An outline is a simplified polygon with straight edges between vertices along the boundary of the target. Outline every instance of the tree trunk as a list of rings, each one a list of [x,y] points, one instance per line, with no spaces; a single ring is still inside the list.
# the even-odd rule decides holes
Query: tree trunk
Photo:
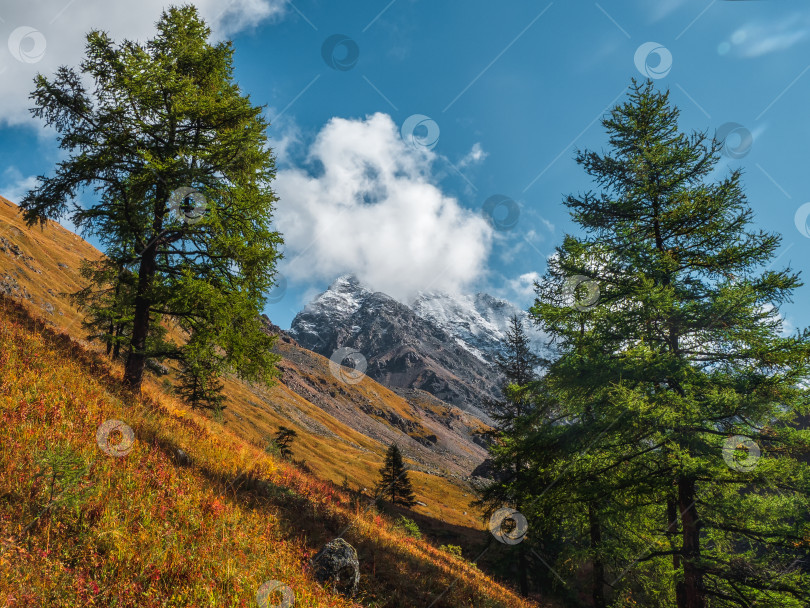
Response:
[[[705,592],[703,580],[703,574],[698,564],[694,563],[700,558],[700,523],[695,503],[695,483],[694,479],[681,478],[678,483],[679,499],[679,505],[683,527],[683,544],[684,590],[681,604],[679,604],[679,608],[705,608]]]
[[[677,545],[677,537],[679,532],[678,519],[678,503],[677,498],[673,495],[667,499],[667,535],[670,540],[670,546],[673,550]],[[676,605],[680,608],[685,605],[684,588],[684,582],[679,576],[675,583]],[[681,555],[677,553],[673,553],[673,571],[678,572],[681,567]]]
[[[107,344],[106,353],[108,357],[112,354],[115,338],[117,335],[117,324],[115,318],[111,316],[109,324]],[[117,304],[118,302],[120,287],[120,272],[119,274],[119,280],[115,283],[114,292],[114,297],[113,301]]]
[[[117,324],[115,331],[115,341],[113,347],[112,355],[112,359],[117,360],[120,358],[120,347],[121,343],[120,339],[123,331],[123,327],[122,324]]]
[[[590,530],[590,545],[593,557],[592,558],[593,575],[592,582],[592,601],[595,608],[606,608],[604,593],[604,564],[599,554],[601,547],[602,540],[601,533],[601,525],[594,505],[590,504],[588,507],[588,511]]]
[[[528,570],[528,562],[526,554],[526,547],[522,542],[518,547],[518,570],[519,588],[520,594],[524,597],[528,597],[529,593]]]
[[[529,564],[525,542],[521,542],[518,546],[518,581],[520,594],[524,597],[528,597],[529,593],[529,587],[528,574]],[[515,477],[519,478],[522,472],[522,461],[518,456],[514,463]],[[516,504],[515,507],[519,512],[522,508],[520,504]]]
[[[140,392],[142,383],[146,357],[145,349],[149,328],[151,301],[148,295],[151,288],[155,272],[156,262],[155,246],[152,242],[144,252],[140,264],[132,330],[131,345],[125,367],[123,382],[125,386],[136,392]]]

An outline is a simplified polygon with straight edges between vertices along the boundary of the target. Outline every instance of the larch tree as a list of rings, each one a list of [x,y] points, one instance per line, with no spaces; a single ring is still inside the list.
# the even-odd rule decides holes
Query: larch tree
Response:
[[[284,426],[280,426],[273,440],[273,444],[278,449],[280,457],[287,459],[291,459],[293,455],[291,447],[293,442],[297,436],[297,432],[293,429]]]
[[[68,216],[83,235],[97,238],[120,275],[98,272],[88,275],[99,282],[95,291],[107,296],[91,298],[96,320],[113,320],[112,336],[116,337],[115,322],[128,338],[123,382],[139,392],[147,358],[177,360],[192,375],[196,369],[210,376],[202,382],[211,387],[210,374],[226,367],[246,378],[269,380],[274,374],[273,338],[262,331],[260,316],[265,294],[272,286],[281,238],[272,228],[274,159],[267,143],[267,121],[233,80],[233,49],[230,42],[209,43],[210,31],[193,6],[168,8],[157,23],[157,36],[143,43],[126,40],[117,45],[102,30],[88,33],[85,57],[79,69],[61,66],[52,79],[36,76],[32,113],[56,129],[67,158],[58,164],[52,177],[40,176],[37,186],[20,202],[28,224]],[[183,338],[173,341],[153,340],[161,324],[174,326]],[[90,191],[93,200],[84,206],[71,204],[78,193]],[[132,277],[132,284],[119,281],[118,276]]]
[[[532,349],[531,342],[523,322],[517,315],[513,315],[510,319],[505,338],[502,344],[502,351],[495,355],[495,365],[503,376],[501,399],[489,401],[485,404],[485,408],[500,430],[508,429],[514,419],[526,414],[531,404],[531,397],[524,389],[537,378],[537,371],[543,360]]]
[[[88,333],[87,339],[100,341],[105,344],[107,355],[116,360],[121,356],[121,347],[126,345],[131,337],[134,276],[126,271],[109,257],[99,260],[94,261],[84,260],[80,269],[81,276],[88,281],[87,285],[71,295],[71,299],[85,315],[83,326]],[[163,335],[154,336],[158,341],[162,341]]]
[[[805,460],[810,449],[810,433],[797,422],[809,412],[806,385],[810,371],[810,331],[784,335],[779,309],[801,283],[794,271],[772,269],[781,237],[751,227],[753,218],[737,168],[712,182],[722,144],[703,133],[685,134],[678,129],[678,109],[651,82],[634,82],[627,100],[614,108],[602,121],[610,139],[607,152],[579,151],[576,159],[600,190],[566,198],[565,202],[584,235],[567,236],[552,260],[531,314],[554,339],[559,356],[542,379],[552,405],[522,425],[513,449],[529,458],[528,474],[516,482],[538,512],[565,504],[595,531],[588,550],[609,571],[615,601],[655,601],[657,605],[690,608],[745,606],[801,607],[810,600],[810,576],[806,562],[810,544],[810,472]],[[598,285],[598,299],[586,298],[581,289]],[[605,587],[594,585],[594,603]],[[561,525],[580,525],[564,516]],[[538,455],[537,447],[554,448]]]

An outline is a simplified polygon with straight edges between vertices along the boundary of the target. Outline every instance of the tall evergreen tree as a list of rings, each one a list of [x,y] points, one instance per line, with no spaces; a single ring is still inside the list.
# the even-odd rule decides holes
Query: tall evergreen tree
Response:
[[[559,355],[542,381],[546,405],[522,422],[511,441],[513,451],[528,459],[527,472],[512,484],[535,513],[558,512],[567,501],[568,510],[559,523],[571,530],[588,521],[584,558],[597,559],[605,581],[612,582],[615,601],[692,608],[765,605],[798,608],[810,601],[810,575],[799,565],[810,549],[810,470],[801,460],[810,450],[810,432],[798,428],[797,419],[808,414],[806,383],[810,374],[810,332],[783,337],[779,307],[801,283],[793,271],[771,269],[780,237],[750,228],[752,217],[737,169],[717,181],[708,180],[720,158],[721,144],[702,133],[684,134],[678,130],[678,109],[650,83],[634,83],[628,100],[614,108],[602,122],[609,135],[608,152],[579,151],[576,159],[602,190],[565,199],[575,221],[584,229],[584,237],[567,236],[551,261],[532,314],[554,338]],[[584,307],[570,288],[571,277],[586,277],[599,286],[599,302]],[[733,456],[741,437],[762,455],[741,467]],[[544,530],[535,515],[532,525]]]
[[[537,368],[544,361],[532,351],[530,340],[520,317],[513,315],[502,346],[502,351],[495,356],[496,366],[503,376],[501,399],[486,401],[485,409],[495,423],[491,431],[485,433],[490,439],[492,473],[501,483],[490,486],[480,492],[478,500],[473,501],[473,506],[485,506],[488,513],[508,503],[520,511],[521,501],[506,481],[520,475],[523,467],[522,457],[504,446],[504,436],[515,435],[517,422],[528,415],[534,400],[530,386],[537,378]],[[519,544],[514,552],[520,592],[526,597],[529,593],[529,555],[526,542]]]
[[[543,360],[532,350],[530,339],[523,322],[516,313],[509,319],[509,328],[507,329],[502,352],[497,353],[495,357],[496,365],[504,375],[509,383],[521,386],[527,385],[537,377],[537,369]]]
[[[537,378],[537,369],[543,361],[531,348],[531,343],[522,321],[517,315],[512,315],[503,345],[503,350],[495,355],[495,365],[504,378],[501,388],[502,392],[502,399],[487,401],[485,408],[496,424],[496,431],[503,431],[510,428],[514,419],[526,414],[531,402],[531,397],[524,389]]]
[[[386,498],[393,504],[398,504],[408,507],[415,505],[415,496],[403,460],[401,452],[396,444],[392,444],[387,451],[385,460],[380,472],[380,478],[377,484],[377,492],[379,496]]]
[[[266,293],[272,285],[281,237],[270,228],[274,196],[269,184],[274,176],[274,159],[267,145],[266,124],[260,107],[253,106],[233,81],[233,50],[231,42],[209,43],[210,31],[192,5],[165,10],[157,24],[157,35],[143,44],[127,40],[117,45],[101,30],[87,35],[86,55],[79,70],[62,66],[52,80],[40,75],[36,79],[33,114],[55,128],[68,158],[58,164],[54,177],[40,176],[38,185],[20,203],[29,224],[68,215],[83,234],[98,237],[114,267],[123,269],[134,278],[125,304],[115,297],[95,300],[97,314],[126,321],[127,344],[124,383],[139,391],[147,357],[189,360],[203,352],[222,354],[227,365],[246,378],[270,379],[277,356],[271,352],[272,338],[264,333],[259,318]],[[153,339],[161,321],[175,323],[183,335],[196,337],[197,345],[161,344]],[[67,207],[78,190],[93,188],[98,198],[86,207]]]

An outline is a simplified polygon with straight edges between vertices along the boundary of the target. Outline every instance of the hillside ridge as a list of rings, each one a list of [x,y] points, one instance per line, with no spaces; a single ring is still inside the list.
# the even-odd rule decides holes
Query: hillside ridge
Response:
[[[423,515],[474,529],[480,529],[480,518],[469,506],[469,476],[486,455],[473,433],[482,427],[481,421],[449,405],[433,404],[423,410],[418,399],[413,403],[367,377],[357,384],[346,384],[331,373],[328,360],[306,349],[267,320],[268,330],[281,335],[276,347],[283,355],[280,381],[271,387],[247,383],[229,375],[224,378],[226,399],[223,424],[247,441],[264,447],[279,426],[290,426],[300,434],[293,451],[296,458],[304,460],[320,478],[341,484],[345,477],[353,487],[372,487],[388,444],[398,442],[413,473],[414,484],[425,506],[417,508]],[[10,246],[0,253],[0,290],[10,292],[53,326],[67,332],[86,346],[80,315],[66,297],[85,285],[78,271],[82,259],[99,259],[101,252],[54,221],[28,229],[14,204],[0,197],[0,235]],[[159,379],[165,389],[170,390],[177,371],[168,365],[169,374]],[[23,262],[32,265],[38,272],[29,269]]]
[[[427,605],[452,587],[436,605],[532,606],[463,561],[396,530],[387,516],[370,511],[350,495],[245,442],[234,433],[188,409],[148,378],[142,399],[118,389],[119,364],[112,366],[96,353],[32,315],[24,305],[0,295],[0,365],[1,445],[14,448],[0,451],[0,538],[0,599],[6,607],[86,604],[128,606],[249,605],[264,582],[278,581],[292,590],[297,606]],[[360,595],[353,601],[322,588],[310,577],[308,561],[326,541],[339,535],[358,548],[362,571]],[[96,429],[114,419],[132,428],[134,442],[115,456],[101,451]]]

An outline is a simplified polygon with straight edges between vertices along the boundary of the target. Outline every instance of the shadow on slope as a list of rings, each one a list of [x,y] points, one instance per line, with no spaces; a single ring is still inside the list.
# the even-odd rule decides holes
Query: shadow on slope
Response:
[[[426,606],[452,585],[436,606],[531,606],[468,564],[395,530],[387,517],[354,506],[333,484],[319,480],[271,457],[208,420],[190,412],[147,381],[144,398],[136,398],[118,389],[116,371],[68,337],[49,328],[19,304],[3,297],[0,301],[0,398],[2,409],[0,468],[0,532],[3,542],[0,564],[0,599],[8,606],[50,605],[183,606],[253,606],[256,590],[266,580],[278,580],[294,589],[297,606],[349,606],[358,604],[327,592],[309,577],[308,561],[323,544],[350,526],[344,536],[359,549],[363,578],[356,602],[369,606]],[[124,458],[107,457],[95,444],[97,426],[109,419],[123,420],[135,430],[136,442]],[[178,459],[178,448],[188,457]]]

